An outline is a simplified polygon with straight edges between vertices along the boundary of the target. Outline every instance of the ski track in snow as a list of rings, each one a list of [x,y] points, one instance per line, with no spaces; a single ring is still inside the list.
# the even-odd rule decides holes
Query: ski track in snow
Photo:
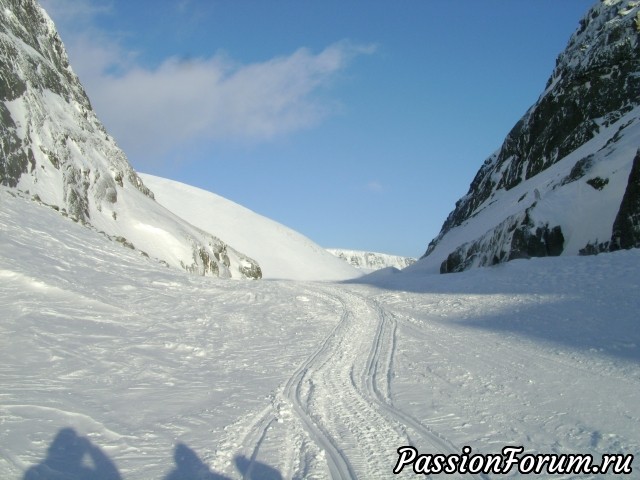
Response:
[[[475,453],[499,453],[504,445],[522,445],[531,453],[618,453],[640,455],[640,333],[637,326],[640,251],[586,258],[526,262],[452,276],[420,276],[409,289],[332,283],[221,280],[192,276],[163,266],[45,208],[0,191],[0,381],[0,478],[21,479],[28,469],[44,462],[55,435],[70,428],[99,448],[113,463],[123,479],[170,479],[169,472],[210,474],[210,478],[276,479],[313,479],[392,478],[399,446],[414,445],[420,453],[458,453],[468,444]],[[398,478],[415,477],[409,467]],[[460,478],[490,478],[480,474]]]

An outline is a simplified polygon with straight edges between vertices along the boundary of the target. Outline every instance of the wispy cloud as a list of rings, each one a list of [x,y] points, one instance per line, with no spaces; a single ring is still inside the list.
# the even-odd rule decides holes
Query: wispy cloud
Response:
[[[373,180],[369,182],[365,185],[365,189],[370,192],[379,193],[383,191],[385,189],[381,182],[377,180]]]
[[[183,142],[194,138],[262,141],[315,125],[331,112],[331,107],[313,99],[314,92],[327,83],[343,68],[354,51],[349,44],[335,44],[316,55],[303,48],[288,56],[248,65],[237,64],[221,55],[206,58],[186,60],[170,58],[153,70],[136,66],[129,68],[122,74],[107,74],[104,70],[92,79],[92,89],[99,93],[94,98],[96,108],[121,141],[128,144],[135,142],[157,149],[164,149],[176,142]]]
[[[343,40],[315,53],[303,47],[289,54],[250,64],[243,64],[218,53],[206,58],[188,59],[168,58],[155,68],[144,67],[136,61],[136,53],[126,50],[116,38],[110,38],[96,28],[92,20],[97,15],[108,12],[108,3],[80,8],[77,2],[66,0],[47,0],[42,3],[56,19],[61,18],[69,29],[65,38],[73,66],[85,85],[95,109],[110,131],[130,155],[159,155],[183,144],[200,140],[261,142],[315,126],[335,111],[337,102],[320,100],[319,92],[331,84],[356,56],[372,53],[376,47],[358,45]],[[81,20],[82,29],[68,25],[74,17]]]

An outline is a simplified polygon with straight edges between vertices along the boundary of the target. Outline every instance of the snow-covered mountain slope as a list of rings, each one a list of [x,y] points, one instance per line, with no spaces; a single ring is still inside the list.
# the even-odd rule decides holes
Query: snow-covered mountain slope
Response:
[[[153,194],[143,183],[94,113],[82,86],[71,68],[63,45],[52,21],[35,0],[0,0],[0,184],[24,191],[78,222],[89,225],[153,257],[193,272],[228,277],[260,278],[260,269],[255,261],[231,248],[212,235],[192,226],[169,212],[153,200]]]
[[[178,216],[206,231],[214,231],[223,240],[249,255],[260,264],[263,278],[276,279],[309,280],[341,280],[350,279],[360,276],[361,272],[337,259],[305,236],[287,227],[213,193],[178,182],[146,174],[141,174],[142,179],[154,192],[156,201]]]
[[[446,220],[439,235],[430,243],[425,255],[413,268],[425,271],[459,271],[475,266],[490,265],[518,258],[585,254],[640,246],[640,61],[640,3],[629,0],[602,0],[586,14],[565,50],[557,59],[556,67],[539,99],[509,133],[501,148],[485,161],[472,183],[468,193],[457,202],[454,210]]]
[[[375,286],[310,282],[230,282],[169,269],[5,187],[0,189],[0,479],[31,480],[36,478],[155,479],[416,479],[410,465],[399,475],[392,474],[399,446],[414,445],[422,454],[460,454],[466,445],[475,453],[499,454],[505,445],[522,445],[527,454],[586,454],[599,464],[602,454],[634,455],[633,473],[623,478],[635,478],[640,450],[640,331],[637,327],[640,249],[606,255],[523,261],[446,276],[412,273],[378,277]],[[514,470],[491,478],[531,478]],[[570,478],[603,478],[598,475],[574,475]],[[487,478],[479,474],[446,478]]]
[[[416,262],[415,258],[399,256],[375,252],[370,252],[341,249],[326,249],[332,254],[353,266],[365,272],[371,272],[389,267],[400,269],[400,270]]]

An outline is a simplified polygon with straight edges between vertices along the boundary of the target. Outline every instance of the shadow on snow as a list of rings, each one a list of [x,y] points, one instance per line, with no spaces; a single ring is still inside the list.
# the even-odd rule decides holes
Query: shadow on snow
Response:
[[[517,260],[491,267],[477,268],[463,272],[443,275],[427,274],[417,271],[406,272],[389,269],[345,282],[351,285],[365,284],[378,289],[382,298],[399,299],[402,306],[403,292],[419,296],[406,298],[412,302],[417,298],[424,300],[424,309],[411,312],[426,321],[439,320],[439,313],[431,311],[429,302],[460,303],[468,309],[465,315],[452,309],[440,320],[478,329],[513,334],[549,344],[560,345],[581,351],[592,352],[640,364],[640,331],[638,327],[637,312],[640,308],[640,297],[637,293],[640,281],[637,271],[640,255],[639,251],[603,254],[595,257],[558,257],[527,260]],[[503,308],[494,308],[499,302]]]
[[[57,434],[48,449],[46,458],[40,463],[29,468],[25,473],[23,480],[122,480],[122,476],[113,462],[102,450],[85,437],[79,436],[73,428],[63,428]],[[165,476],[162,480],[231,480],[227,476],[211,471],[192,449],[184,444],[180,443],[175,446],[174,454],[175,468]],[[282,480],[281,474],[274,468],[244,456],[238,456],[234,459],[237,468],[244,480]]]
[[[24,480],[120,480],[121,477],[115,465],[100,448],[91,443],[87,438],[78,436],[74,429],[64,428],[59,431],[49,447],[46,458],[40,464],[30,467],[24,475]]]

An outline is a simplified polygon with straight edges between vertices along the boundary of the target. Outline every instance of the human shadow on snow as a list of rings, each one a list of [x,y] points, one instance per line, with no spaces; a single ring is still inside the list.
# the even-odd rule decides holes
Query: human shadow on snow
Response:
[[[102,450],[85,437],[81,437],[71,428],[64,428],[59,431],[49,447],[46,458],[40,464],[30,467],[25,473],[23,480],[121,480],[121,477],[115,465]]]
[[[163,480],[232,480],[228,477],[211,471],[207,465],[202,462],[195,452],[184,444],[180,443],[175,447],[174,458],[176,465],[175,469],[166,476]],[[236,467],[241,474],[244,480],[282,480],[282,476],[276,469],[258,461],[249,459],[244,456],[236,456],[234,459]]]
[[[63,428],[56,435],[48,449],[46,458],[40,463],[31,467],[25,472],[23,480],[122,480],[120,473],[111,459],[98,447],[85,437],[79,436],[73,428]],[[174,450],[174,457],[175,467],[162,480],[232,480],[228,477],[212,471],[198,456],[193,449],[182,443],[178,443]],[[237,469],[244,480],[282,480],[282,476],[276,469],[265,464],[248,458],[244,456],[237,456],[234,460]]]
[[[163,480],[230,480],[230,478],[211,471],[207,465],[203,463],[194,451],[186,445],[180,443],[176,445],[174,452],[174,460],[176,465],[175,469],[166,476]]]
[[[163,480],[231,480],[230,478],[211,471],[207,465],[203,462],[193,450],[181,442],[175,447],[174,459],[176,463],[176,468],[167,475]],[[236,467],[241,474],[244,480],[282,480],[282,476],[276,469],[258,461],[249,459],[241,455],[234,458]]]

